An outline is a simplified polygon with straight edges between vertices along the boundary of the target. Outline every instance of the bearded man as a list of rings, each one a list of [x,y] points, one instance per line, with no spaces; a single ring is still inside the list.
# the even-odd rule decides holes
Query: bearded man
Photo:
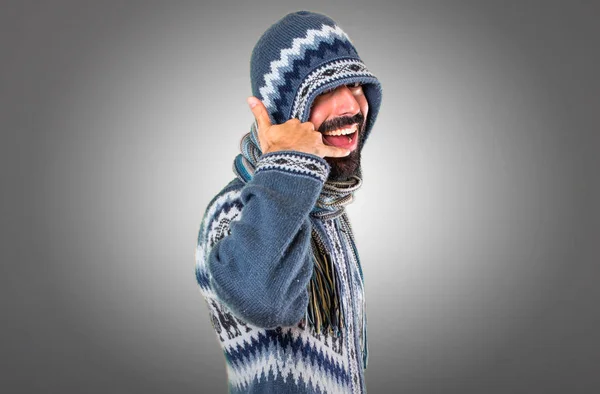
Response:
[[[236,177],[211,200],[201,222],[196,253],[196,277],[210,313],[212,323],[225,355],[229,392],[237,393],[366,393],[364,372],[368,358],[366,309],[363,276],[355,242],[345,208],[361,184],[361,151],[373,127],[381,102],[380,82],[365,66],[346,33],[328,16],[305,11],[287,14],[261,36],[252,53],[250,68],[253,96],[247,100],[256,121],[242,140],[240,154],[235,158],[233,167]]]

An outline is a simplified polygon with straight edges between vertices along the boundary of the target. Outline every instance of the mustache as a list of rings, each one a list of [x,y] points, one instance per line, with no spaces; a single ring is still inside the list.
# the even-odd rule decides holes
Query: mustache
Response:
[[[334,118],[323,122],[317,130],[322,133],[339,129],[352,125],[356,123],[359,131],[361,130],[364,122],[364,117],[361,112],[360,112],[353,116],[347,116]]]

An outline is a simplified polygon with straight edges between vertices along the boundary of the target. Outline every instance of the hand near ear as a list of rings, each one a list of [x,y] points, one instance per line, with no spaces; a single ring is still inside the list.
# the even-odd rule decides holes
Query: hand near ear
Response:
[[[247,101],[255,117],[258,128],[257,132],[261,150],[264,154],[272,152],[287,150],[297,151],[316,155],[320,157],[344,157],[350,154],[350,150],[324,144],[322,134],[314,129],[314,124],[310,122],[301,123],[298,119],[293,118],[282,124],[273,125],[270,120],[267,110],[263,103],[257,97],[249,97]]]

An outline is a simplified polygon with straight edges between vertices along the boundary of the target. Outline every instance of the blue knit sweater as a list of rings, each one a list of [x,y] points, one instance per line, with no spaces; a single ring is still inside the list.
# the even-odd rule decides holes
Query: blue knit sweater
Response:
[[[246,185],[237,179],[233,180],[210,202],[200,226],[196,255],[196,277],[210,313],[211,321],[225,355],[230,393],[366,393],[364,370],[366,366],[366,335],[362,329],[365,316],[364,294],[360,264],[348,235],[335,219],[318,219],[310,215],[330,170],[326,160],[314,155],[290,151],[267,153],[260,158],[253,177]],[[311,250],[311,232],[317,230],[342,277],[341,298],[347,321],[341,336],[314,332],[304,322],[309,298],[307,289],[314,267]]]

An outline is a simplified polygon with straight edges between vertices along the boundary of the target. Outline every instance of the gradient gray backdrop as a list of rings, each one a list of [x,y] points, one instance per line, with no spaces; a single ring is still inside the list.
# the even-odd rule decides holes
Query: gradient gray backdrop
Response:
[[[542,1],[339,2],[273,1],[224,2],[4,1],[0,7],[0,118],[2,122],[2,229],[0,373],[2,393],[224,393],[227,385],[224,360],[194,276],[194,253],[199,222],[209,199],[232,178],[232,160],[253,119],[245,101],[249,93],[249,55],[262,31],[286,13],[306,8],[333,16],[351,37],[363,59],[384,85],[384,99],[377,124],[364,151],[364,185],[349,210],[363,261],[369,317],[370,365],[365,375],[370,393],[600,393],[600,269],[598,187],[600,114],[600,16],[598,2]]]

